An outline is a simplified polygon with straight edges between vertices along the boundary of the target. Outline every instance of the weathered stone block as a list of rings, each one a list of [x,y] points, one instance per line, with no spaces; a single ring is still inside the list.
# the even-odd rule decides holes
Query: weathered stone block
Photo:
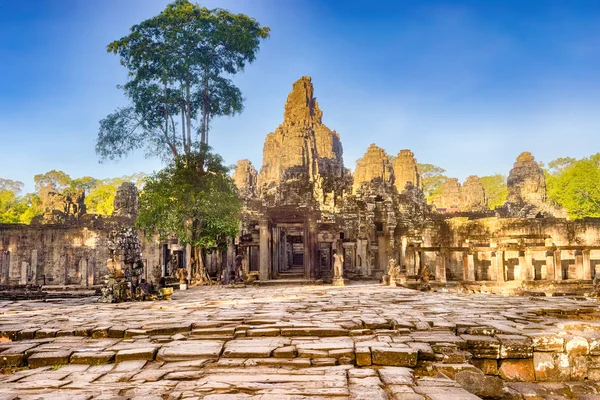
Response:
[[[153,347],[148,347],[144,348],[139,348],[119,350],[116,355],[115,362],[118,363],[125,361],[132,360],[153,360],[157,352],[157,348]]]
[[[359,366],[368,366],[372,364],[372,360],[371,353],[370,349],[367,347],[357,347],[355,352],[356,354],[356,364]]]
[[[572,357],[589,354],[590,349],[589,344],[586,338],[579,336],[572,336],[574,337],[567,338],[565,344],[565,349],[568,354]]]
[[[461,335],[461,338],[466,341],[468,350],[472,353],[474,358],[481,358],[496,359],[500,357],[500,342],[496,338],[488,336],[476,335]]]
[[[534,364],[532,359],[506,359],[500,361],[499,375],[504,379],[508,381],[534,381],[535,377]]]
[[[531,337],[534,352],[557,352],[555,353],[563,352],[564,348],[564,338],[553,334],[537,333],[529,336]]]
[[[417,363],[418,354],[415,350],[408,348],[376,347],[371,348],[372,363],[376,365],[407,367],[414,367]]]
[[[499,335],[495,336],[500,340],[500,358],[513,358],[511,359],[520,358],[531,358],[533,354],[533,348],[531,339],[527,337],[518,335]]]
[[[103,352],[76,352],[71,355],[70,360],[70,364],[83,364],[94,365],[105,364],[109,363],[113,361],[115,357],[115,352],[109,351],[105,351]]]
[[[63,365],[69,363],[69,359],[73,351],[64,350],[66,351],[43,352],[39,352],[32,355],[26,360],[30,368],[36,368],[46,366]]]
[[[471,393],[484,398],[492,398],[494,399],[503,398],[504,394],[504,384],[500,378],[493,376],[487,376],[478,371],[464,370],[456,373],[454,380],[461,385],[461,387]]]
[[[284,346],[273,351],[273,356],[277,358],[293,358],[297,356],[297,351],[295,346]]]
[[[488,375],[498,375],[498,361],[494,359],[473,359],[472,362],[474,366],[475,366],[485,374]]]

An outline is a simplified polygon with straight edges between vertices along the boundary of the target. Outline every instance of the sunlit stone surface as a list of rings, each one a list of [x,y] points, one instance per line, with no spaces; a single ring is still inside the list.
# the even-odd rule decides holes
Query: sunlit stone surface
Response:
[[[0,399],[31,398],[83,399],[128,398],[165,399],[195,398],[206,399],[476,399],[481,397],[504,399],[595,399],[600,393],[600,312],[597,301],[564,297],[536,298],[442,292],[427,293],[376,284],[354,284],[340,288],[325,285],[233,288],[203,287],[175,293],[172,301],[113,304],[97,304],[94,298],[47,301],[0,302],[0,364],[7,374],[0,376]]]

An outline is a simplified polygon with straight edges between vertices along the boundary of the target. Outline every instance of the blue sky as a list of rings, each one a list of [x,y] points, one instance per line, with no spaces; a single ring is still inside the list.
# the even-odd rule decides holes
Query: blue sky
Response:
[[[263,43],[256,62],[235,78],[246,99],[243,115],[214,120],[210,144],[230,164],[247,157],[260,169],[264,137],[282,122],[284,102],[293,82],[304,75],[311,75],[326,124],[341,135],[346,166],[351,168],[372,142],[394,155],[404,148],[413,150],[419,162],[432,163],[447,169],[447,174],[462,179],[469,175],[507,174],[520,151],[531,151],[537,159],[546,162],[561,156],[583,157],[600,151],[600,2],[569,0],[467,1],[215,0],[200,2],[206,7],[221,7],[246,14],[271,27],[271,38]],[[106,44],[127,34],[130,26],[160,12],[169,1],[149,0],[23,0],[0,2],[0,177],[24,181],[28,190],[33,190],[33,175],[57,168],[75,177],[86,175],[103,178],[162,168],[158,159],[145,159],[140,151],[118,162],[99,163],[94,148],[99,120],[127,101],[115,86],[125,82],[126,72],[114,55],[106,53]]]

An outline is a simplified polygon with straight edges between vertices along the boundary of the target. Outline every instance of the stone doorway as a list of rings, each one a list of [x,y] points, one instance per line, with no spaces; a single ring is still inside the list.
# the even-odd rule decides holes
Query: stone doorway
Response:
[[[273,267],[273,276],[277,279],[302,279],[306,277],[306,264],[304,223],[279,223],[274,225],[272,229],[273,247],[273,253],[272,257]]]

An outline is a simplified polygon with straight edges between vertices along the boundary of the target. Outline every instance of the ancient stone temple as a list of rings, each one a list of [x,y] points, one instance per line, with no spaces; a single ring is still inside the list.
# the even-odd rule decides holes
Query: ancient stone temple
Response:
[[[34,219],[30,225],[14,224],[0,225],[0,284],[7,284],[92,287],[102,283],[107,272],[107,260],[111,258],[111,236],[115,230],[124,230],[131,231],[137,215],[138,203],[138,190],[133,183],[124,183],[119,187],[114,202],[114,211],[112,216],[105,217],[86,213],[82,192],[74,198],[51,192],[46,203],[46,212],[42,217]],[[152,282],[152,267],[163,264],[164,255],[158,242],[145,240],[142,232],[138,232],[140,237],[142,261],[145,267],[142,278]]]
[[[487,200],[484,186],[478,176],[473,175],[468,177],[461,188],[460,207],[461,211],[484,211],[488,210]]]
[[[505,205],[494,212],[488,208],[484,187],[477,175],[469,176],[462,185],[455,179],[446,179],[433,208],[427,204],[422,191],[422,180],[413,152],[403,149],[394,158],[373,143],[357,162],[352,175],[343,163],[343,151],[340,135],[323,124],[323,114],[316,100],[311,79],[304,76],[294,84],[285,105],[282,125],[266,136],[260,173],[246,160],[239,161],[233,176],[244,202],[241,233],[235,242],[234,252],[243,258],[246,272],[256,271],[261,280],[298,278],[331,280],[334,261],[343,262],[344,278],[362,277],[378,279],[387,274],[390,259],[403,276],[430,275],[434,285],[450,281],[484,284],[485,288],[520,286],[526,281],[538,286],[551,281],[590,282],[600,267],[600,221],[570,221],[561,217],[561,212],[547,203],[543,172],[530,153],[520,154],[508,180],[509,197]]]

